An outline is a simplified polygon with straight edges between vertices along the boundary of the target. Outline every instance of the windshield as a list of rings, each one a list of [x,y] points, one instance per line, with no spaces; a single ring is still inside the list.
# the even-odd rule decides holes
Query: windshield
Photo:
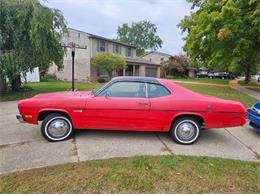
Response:
[[[91,94],[95,96],[101,92],[101,90],[102,92],[104,88],[105,89],[109,84],[110,86],[111,81],[108,82],[98,89],[93,89],[91,92]]]

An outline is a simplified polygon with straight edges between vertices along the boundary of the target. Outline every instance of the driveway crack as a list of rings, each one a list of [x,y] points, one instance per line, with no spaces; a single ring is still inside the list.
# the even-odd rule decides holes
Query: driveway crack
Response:
[[[43,139],[33,139],[35,140],[23,141],[14,143],[2,144],[0,145],[0,149],[13,146],[17,146],[31,143],[36,142],[41,140]]]
[[[170,152],[171,155],[175,155],[174,154],[172,151],[167,145],[160,137],[158,134],[159,133],[155,133],[156,136],[159,140],[164,146],[166,148],[168,152]]]
[[[72,156],[76,156],[77,160],[78,163],[80,161],[78,153],[78,150],[76,142],[76,138],[74,136],[72,140],[73,148],[71,154]]]
[[[260,154],[253,150],[252,147],[251,147],[247,145],[238,138],[231,133],[228,129],[224,128],[227,132],[241,144],[254,154],[255,157],[257,157],[255,158],[259,160],[260,158]]]

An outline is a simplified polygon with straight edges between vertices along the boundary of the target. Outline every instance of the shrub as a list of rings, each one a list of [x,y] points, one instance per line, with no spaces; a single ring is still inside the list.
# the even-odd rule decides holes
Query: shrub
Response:
[[[106,79],[102,77],[100,77],[96,80],[100,83],[105,83],[106,81]]]

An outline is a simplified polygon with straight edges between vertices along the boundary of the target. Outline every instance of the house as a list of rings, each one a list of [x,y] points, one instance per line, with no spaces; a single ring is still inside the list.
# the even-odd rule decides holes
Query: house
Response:
[[[156,51],[152,51],[150,52],[145,54],[141,57],[143,58],[150,61],[152,63],[156,63],[163,64],[163,63],[168,61],[174,59],[174,56],[172,55],[161,52]],[[196,68],[195,68],[191,66],[187,67],[186,66],[187,70],[186,75],[190,77],[195,77],[195,74]],[[163,77],[165,76],[165,72],[162,70],[164,70],[162,66],[161,71],[161,77]]]
[[[153,51],[149,52],[143,55],[142,58],[143,58],[150,61],[151,62],[159,63],[160,64],[171,59],[172,57],[173,59],[173,56],[169,54],[164,53],[156,51]]]
[[[34,68],[32,71],[28,71],[23,74],[22,72],[21,74],[21,80],[23,83],[26,82],[40,82],[40,78],[39,67]]]
[[[124,57],[127,63],[127,69],[120,71],[113,71],[112,76],[139,76],[160,77],[160,63],[152,62],[143,58],[136,56],[136,48],[135,46],[123,43],[116,40],[103,37],[78,30],[69,28],[67,33],[62,37],[62,44],[66,46],[71,42],[74,42],[80,48],[76,48],[75,57],[75,66],[74,75],[76,81],[96,81],[100,77],[108,77],[108,73],[104,70],[96,67],[91,64],[90,59],[94,56],[102,52],[113,52]],[[72,62],[71,53],[70,54],[71,49],[67,47],[67,53],[64,57],[63,61],[64,67],[62,70],[58,70],[56,65],[51,66],[48,72],[50,74],[55,75],[58,79],[63,80],[71,81],[71,66]]]

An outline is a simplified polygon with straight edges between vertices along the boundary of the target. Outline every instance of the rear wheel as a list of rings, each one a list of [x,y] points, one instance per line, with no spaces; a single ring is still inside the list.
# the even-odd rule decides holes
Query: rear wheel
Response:
[[[44,138],[48,140],[48,141],[55,142],[64,140],[70,137],[73,133],[73,128],[72,124],[70,120],[66,115],[58,113],[54,113],[56,114],[51,114],[44,118],[44,119],[41,125],[41,132]]]
[[[178,143],[187,145],[196,142],[200,135],[201,127],[199,123],[195,118],[189,117],[183,117],[181,118],[180,118],[175,121],[174,122],[171,128],[170,133],[173,139]]]

